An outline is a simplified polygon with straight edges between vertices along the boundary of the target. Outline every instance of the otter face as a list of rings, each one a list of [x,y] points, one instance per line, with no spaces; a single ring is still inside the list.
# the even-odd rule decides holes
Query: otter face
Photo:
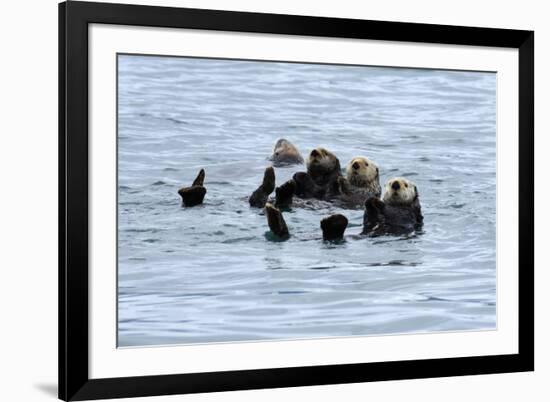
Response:
[[[304,162],[303,158],[297,148],[289,141],[285,139],[279,139],[274,146],[273,153],[270,158],[275,166],[278,166],[290,164],[300,164]]]
[[[383,199],[384,202],[391,205],[409,205],[413,203],[418,197],[418,193],[416,185],[412,182],[402,177],[398,177],[389,179],[385,184]]]
[[[376,164],[367,158],[365,157],[355,157],[347,163],[346,172],[347,180],[353,185],[359,187],[369,187],[370,184],[379,182],[379,170]]]
[[[307,160],[307,165],[308,171],[312,168],[322,169],[329,171],[334,169],[338,162],[338,160],[334,154],[322,147],[319,147],[312,150]]]
[[[324,186],[330,183],[335,178],[341,175],[340,164],[336,156],[324,148],[319,147],[311,151],[306,164],[308,173],[317,185]]]

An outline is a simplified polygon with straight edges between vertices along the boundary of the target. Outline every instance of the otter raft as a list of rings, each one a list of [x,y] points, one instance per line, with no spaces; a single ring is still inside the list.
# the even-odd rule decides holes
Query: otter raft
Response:
[[[311,151],[306,161],[306,171],[295,172],[290,179],[277,188],[274,168],[270,166],[265,169],[262,183],[248,198],[251,207],[265,208],[268,225],[273,235],[281,239],[289,238],[289,230],[283,216],[282,210],[295,208],[322,209],[328,205],[332,204],[341,208],[357,209],[364,208],[363,229],[359,234],[374,236],[389,234],[408,235],[423,227],[423,219],[417,185],[404,178],[389,178],[382,194],[379,180],[380,170],[377,164],[365,157],[353,157],[348,163],[344,172],[336,155],[323,147],[317,147]],[[349,220],[340,213],[321,219],[322,240],[335,241],[342,240]],[[303,160],[296,147],[286,139],[281,139],[276,142],[271,160],[276,157],[288,158],[282,155],[286,152],[296,161]],[[275,196],[270,198],[270,194],[275,191]]]
[[[496,329],[496,75],[492,73],[377,67],[128,55],[118,55],[118,185],[117,190],[118,346],[135,346],[272,340]]]

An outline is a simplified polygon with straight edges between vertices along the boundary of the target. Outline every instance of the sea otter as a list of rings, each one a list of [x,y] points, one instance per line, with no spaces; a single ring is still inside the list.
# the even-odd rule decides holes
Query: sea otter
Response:
[[[314,198],[322,200],[328,200],[335,195],[338,190],[337,180],[342,177],[339,159],[329,151],[323,148],[316,148],[310,153],[307,163],[307,172],[299,172],[294,174],[293,178],[275,189],[275,175],[273,167],[268,167],[265,172],[263,182],[252,194],[249,198],[250,205],[254,207],[263,208],[268,201],[273,204],[278,208],[287,208],[291,206],[293,202],[293,197],[296,196],[302,199]],[[273,192],[274,188],[276,193],[275,199],[269,199],[269,195]]]
[[[307,172],[299,172],[294,174],[293,179],[296,185],[295,194],[301,198],[309,198],[326,199],[331,197],[337,188],[338,179],[342,174],[339,160],[333,153],[322,147],[318,147],[311,151],[306,163],[307,168]]]
[[[182,204],[187,207],[190,207],[202,204],[204,198],[207,191],[204,185],[205,173],[204,169],[201,169],[198,175],[190,187],[184,187],[179,189],[178,192],[182,199]]]
[[[345,206],[352,208],[363,207],[365,202],[369,198],[374,197],[379,198],[381,194],[381,189],[379,181],[379,169],[374,162],[365,157],[354,157],[349,162],[346,168],[346,177],[338,177],[337,186],[337,190],[333,192],[338,200]]]
[[[423,220],[417,187],[414,183],[404,178],[399,177],[390,179],[385,183],[384,194],[381,200],[376,197],[369,198],[365,203],[365,210],[363,222],[363,234],[379,235],[380,234],[406,234],[422,227]]]
[[[296,164],[303,164],[304,160],[302,156],[296,146],[286,139],[282,138],[277,141],[274,147],[273,152],[270,159],[275,167]]]

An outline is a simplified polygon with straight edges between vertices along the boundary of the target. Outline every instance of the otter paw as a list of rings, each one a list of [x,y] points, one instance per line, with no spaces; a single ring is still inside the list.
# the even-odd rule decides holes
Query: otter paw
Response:
[[[325,187],[321,187],[316,184],[308,173],[304,172],[298,172],[293,175],[293,179],[296,186],[295,190],[295,194],[299,197],[304,198],[316,198],[321,199],[325,196],[326,189]]]
[[[348,224],[348,219],[343,215],[339,214],[335,214],[321,220],[320,225],[323,232],[323,240],[339,240],[343,238],[344,232]]]
[[[292,205],[293,197],[296,187],[295,181],[291,179],[279,187],[275,189],[276,195],[275,206],[280,209],[281,208],[288,208]]]
[[[289,236],[289,232],[285,221],[280,210],[276,208],[270,203],[266,203],[265,210],[268,222],[268,225],[271,231],[278,237],[285,238]]]
[[[192,184],[192,186],[203,186],[205,177],[205,173],[204,169],[201,169],[198,175]]]
[[[373,210],[371,211],[378,210],[382,210],[386,207],[383,201],[376,197],[371,197],[366,200],[365,204],[365,208],[368,210]]]
[[[274,191],[275,187],[275,174],[274,169],[271,165],[265,169],[264,174],[262,185],[264,192],[265,192],[269,195],[270,194]]]
[[[268,196],[274,191],[275,187],[275,175],[273,167],[269,167],[265,169],[265,170],[262,184],[255,190],[249,198],[249,202],[250,206],[259,208],[263,208],[268,200]]]

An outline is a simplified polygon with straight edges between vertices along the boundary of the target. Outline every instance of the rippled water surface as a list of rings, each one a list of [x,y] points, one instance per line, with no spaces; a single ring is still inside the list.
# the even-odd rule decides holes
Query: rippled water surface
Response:
[[[496,324],[496,104],[496,75],[489,73],[199,59],[121,55],[119,59],[118,212],[119,346],[347,336],[419,332],[494,329]],[[328,207],[318,210],[295,209],[284,214],[292,236],[285,242],[272,241],[263,211],[249,207],[246,198],[259,184],[274,142],[281,136],[293,141],[304,154],[320,144],[336,153],[343,165],[353,156],[364,154],[378,163],[382,181],[397,175],[411,179],[418,185],[425,223],[423,232],[405,237],[361,238],[362,211]],[[350,218],[346,240],[339,244],[322,242],[319,219],[337,211]],[[182,208],[177,189],[192,182],[200,168],[205,168],[207,193],[203,206]],[[278,186],[303,167],[276,168]]]

